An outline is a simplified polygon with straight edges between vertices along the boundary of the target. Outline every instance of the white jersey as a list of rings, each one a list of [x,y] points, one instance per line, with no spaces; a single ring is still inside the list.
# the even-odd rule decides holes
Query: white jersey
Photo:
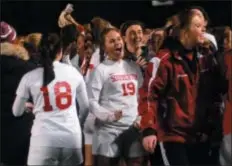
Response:
[[[100,64],[100,49],[98,48],[97,47],[91,58],[89,63],[89,67],[86,74],[85,79],[85,81],[87,84],[93,71],[96,67],[97,66]]]
[[[77,54],[69,61],[71,61],[71,65],[76,68],[80,73],[81,69],[80,71],[79,60],[79,55]]]
[[[43,83],[43,68],[38,68],[24,75],[21,81],[17,90],[17,95],[23,98],[29,98],[29,94],[32,96],[34,105],[33,112],[35,114],[35,118],[32,129],[31,145],[74,148],[81,148],[81,130],[77,112],[76,107],[76,99],[82,99],[78,101],[80,101],[82,105],[80,112],[82,111],[82,116],[88,116],[83,111],[86,111],[86,107],[88,107],[88,102],[86,88],[83,78],[77,70],[73,67],[57,61],[53,63],[55,76],[55,79],[49,83],[46,87],[41,88]]]
[[[106,126],[115,128],[120,127],[124,128],[132,125],[136,118],[138,114],[137,108],[138,104],[138,88],[142,85],[143,79],[141,71],[138,65],[131,61],[120,60],[120,61],[115,62],[107,59],[97,66],[92,75],[88,84],[88,93],[90,105],[90,110],[96,117],[102,121],[108,122],[103,124]],[[122,117],[119,121],[115,122],[109,122],[107,117],[113,115],[115,110],[122,110]]]

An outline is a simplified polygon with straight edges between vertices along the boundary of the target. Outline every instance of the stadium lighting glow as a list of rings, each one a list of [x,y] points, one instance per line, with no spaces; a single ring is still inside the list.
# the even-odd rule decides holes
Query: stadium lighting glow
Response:
[[[152,6],[156,6],[154,7],[158,6],[162,6],[173,5],[174,3],[174,1],[172,0],[161,1],[159,0],[160,1],[156,0],[152,0]]]

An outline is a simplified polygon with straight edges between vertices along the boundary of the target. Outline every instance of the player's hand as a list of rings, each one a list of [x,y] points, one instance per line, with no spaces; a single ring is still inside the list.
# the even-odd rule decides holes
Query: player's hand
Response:
[[[72,24],[72,22],[67,18],[72,16],[69,15],[73,12],[74,8],[73,10],[73,5],[71,4],[67,4],[66,8],[62,11],[58,19],[58,25],[61,29],[62,28],[68,25]]]
[[[34,107],[33,103],[29,102],[26,102],[25,104],[26,112],[31,112],[32,111]]]
[[[145,150],[151,153],[153,153],[157,143],[157,136],[153,135],[149,135],[151,136],[147,136],[143,138],[142,143]]]
[[[200,138],[200,142],[205,142],[209,139],[208,138],[207,134],[203,133],[197,133],[197,134]]]
[[[121,119],[122,115],[122,110],[118,110],[114,112],[115,121],[119,121],[117,120]]]
[[[58,19],[58,25],[61,29],[62,28],[68,25],[73,24],[68,20],[66,18],[67,13],[64,11],[62,11]]]
[[[140,125],[141,117],[139,115],[134,122],[133,124],[135,128],[140,129],[141,126]]]
[[[136,65],[137,63],[140,67],[145,68],[147,65],[147,63],[145,59],[140,56],[139,56],[136,62]]]

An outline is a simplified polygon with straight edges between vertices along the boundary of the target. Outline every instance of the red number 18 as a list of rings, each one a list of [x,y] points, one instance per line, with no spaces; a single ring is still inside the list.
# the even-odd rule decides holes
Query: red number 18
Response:
[[[55,99],[56,105],[60,110],[66,109],[71,105],[72,101],[71,88],[69,84],[67,82],[63,81],[64,82],[57,82],[54,86]],[[50,103],[49,99],[49,95],[48,88],[46,87],[42,87],[41,90],[43,92],[44,100],[44,111],[47,112],[52,111],[53,109]],[[62,103],[62,99],[66,99],[66,102],[64,103]],[[62,87],[65,91],[66,92],[62,92],[61,89]]]

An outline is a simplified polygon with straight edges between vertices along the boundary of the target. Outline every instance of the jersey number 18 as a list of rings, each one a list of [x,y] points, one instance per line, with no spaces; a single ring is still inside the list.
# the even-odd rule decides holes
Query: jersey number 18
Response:
[[[57,107],[61,110],[67,109],[71,104],[72,102],[71,87],[67,82],[63,81],[64,82],[58,82],[54,85],[55,101]],[[53,109],[50,103],[49,98],[49,92],[47,87],[42,87],[41,90],[43,94],[44,100],[44,111],[47,112],[52,111]],[[66,99],[66,102],[64,103],[62,103],[62,99]],[[61,91],[61,88],[65,89],[65,92]]]

